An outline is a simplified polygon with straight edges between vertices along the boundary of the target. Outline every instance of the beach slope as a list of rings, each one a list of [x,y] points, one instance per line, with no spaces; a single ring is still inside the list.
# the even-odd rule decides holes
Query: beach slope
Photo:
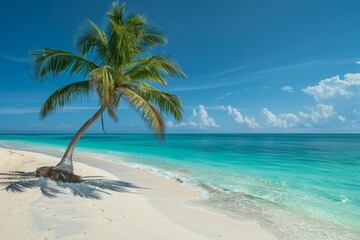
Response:
[[[81,156],[76,157],[82,160],[75,162],[74,168],[77,174],[85,177],[84,179],[95,186],[102,183],[117,183],[115,191],[104,188],[103,192],[97,191],[83,192],[83,196],[74,196],[75,190],[67,185],[58,185],[53,182],[46,180],[31,182],[32,178],[20,176],[20,180],[30,183],[14,192],[4,190],[5,182],[14,181],[6,178],[15,178],[10,175],[2,175],[0,197],[1,206],[0,211],[0,233],[3,239],[151,239],[254,239],[258,240],[275,239],[256,225],[233,220],[227,217],[184,206],[185,201],[194,200],[199,197],[198,193],[188,189],[176,182],[164,179],[146,172],[118,164]],[[55,165],[59,159],[48,155],[38,153],[0,148],[0,168],[2,173],[8,173],[14,171],[30,172],[41,166],[48,166]]]

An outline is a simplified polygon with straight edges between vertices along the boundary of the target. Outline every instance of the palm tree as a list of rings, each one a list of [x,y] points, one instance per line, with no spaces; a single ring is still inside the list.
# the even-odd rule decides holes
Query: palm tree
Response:
[[[50,95],[43,105],[40,112],[41,118],[45,118],[51,113],[62,108],[77,98],[82,97],[88,97],[95,92],[99,100],[99,110],[80,128],[71,141],[61,160],[53,169],[58,173],[73,174],[73,152],[76,144],[88,128],[106,111],[113,120],[118,121],[116,110],[122,101],[126,102],[139,113],[150,129],[154,131],[160,138],[164,138],[165,124],[163,113],[173,116],[178,121],[182,120],[182,104],[178,96],[162,91],[149,84],[156,83],[167,86],[166,79],[174,77],[182,78],[186,76],[178,65],[170,58],[160,54],[150,55],[150,51],[154,46],[166,44],[166,40],[163,33],[156,27],[151,25],[144,17],[136,13],[125,14],[125,5],[118,6],[118,3],[114,3],[111,11],[107,13],[106,22],[103,27],[99,27],[90,20],[85,22],[81,27],[75,39],[75,46],[81,54],[76,55],[66,51],[48,48],[32,51],[31,55],[35,73],[42,82],[48,75],[53,77],[61,74],[70,76],[79,75],[87,80],[75,82],[60,88]]]

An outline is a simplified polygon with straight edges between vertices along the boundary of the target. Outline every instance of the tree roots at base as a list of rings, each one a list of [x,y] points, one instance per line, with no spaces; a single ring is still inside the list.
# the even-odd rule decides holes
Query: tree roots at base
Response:
[[[48,166],[44,166],[46,167],[41,167],[36,170],[36,177],[44,178],[48,178],[54,181],[60,181],[64,182],[77,183],[81,182],[81,177],[72,173],[68,173],[60,170],[54,169],[54,167]]]

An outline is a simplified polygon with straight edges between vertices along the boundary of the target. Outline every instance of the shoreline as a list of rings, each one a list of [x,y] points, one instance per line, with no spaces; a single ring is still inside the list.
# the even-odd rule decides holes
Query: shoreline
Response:
[[[11,199],[23,194],[32,196],[25,199],[21,198],[21,203],[30,207],[27,213],[18,213],[19,217],[29,224],[26,216],[30,216],[34,226],[23,226],[25,232],[34,234],[38,228],[37,237],[44,235],[45,239],[52,234],[62,239],[77,236],[83,239],[92,239],[96,236],[103,236],[103,231],[96,226],[102,225],[109,232],[116,232],[127,239],[152,239],[148,236],[160,239],[239,239],[239,237],[247,239],[276,239],[257,225],[232,219],[226,216],[183,205],[187,201],[193,201],[200,197],[200,194],[175,181],[169,180],[143,170],[132,168],[121,163],[116,163],[92,157],[82,153],[76,154],[77,159],[74,163],[75,173],[85,176],[104,176],[111,179],[117,179],[139,187],[126,189],[127,192],[111,192],[111,195],[103,194],[101,200],[91,200],[73,196],[68,193],[50,199],[43,196],[38,189],[26,189],[24,193],[8,193],[1,190],[0,198],[5,205],[1,213],[1,230],[7,224],[5,219],[10,212],[6,212],[9,207],[5,204],[12,204]],[[21,163],[18,167],[22,167],[26,171],[35,171],[35,166],[54,165],[60,159],[45,154],[28,151],[13,150],[8,148],[0,148],[2,166],[6,163],[4,155],[10,157],[11,155]],[[44,205],[53,211],[51,221],[38,216],[47,211],[39,207]],[[61,216],[69,221],[76,219],[76,225],[60,224],[57,216]],[[73,216],[72,211],[68,209],[64,211],[63,206],[77,206],[74,210],[78,215]],[[91,213],[95,208],[99,205],[103,206],[97,209],[96,213]],[[8,171],[17,166],[7,166]],[[124,217],[114,216],[115,212]],[[133,218],[127,222],[123,219]],[[85,202],[90,203],[92,203],[82,206]],[[17,227],[15,226],[8,226],[4,228]],[[6,172],[6,167],[1,168]],[[109,216],[104,218],[105,213]],[[127,223],[127,228],[123,229]]]

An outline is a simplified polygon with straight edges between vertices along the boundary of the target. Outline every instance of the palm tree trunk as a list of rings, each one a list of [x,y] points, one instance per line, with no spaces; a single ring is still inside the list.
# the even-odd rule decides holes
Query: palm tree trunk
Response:
[[[85,132],[92,124],[94,122],[99,118],[106,108],[106,106],[102,105],[100,109],[80,128],[71,141],[66,150],[61,160],[54,168],[54,169],[62,171],[69,173],[73,173],[73,162],[72,160],[73,152],[78,141],[82,136]]]

